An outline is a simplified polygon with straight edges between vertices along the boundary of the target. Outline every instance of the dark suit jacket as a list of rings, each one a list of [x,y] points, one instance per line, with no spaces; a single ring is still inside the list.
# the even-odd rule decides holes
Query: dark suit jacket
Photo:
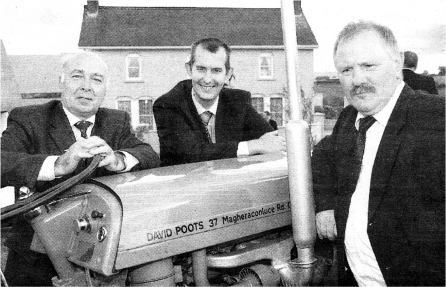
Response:
[[[156,100],[153,107],[160,143],[160,154],[162,165],[172,165],[203,161],[236,157],[239,142],[257,139],[265,133],[273,130],[254,109],[251,104],[250,92],[234,89],[223,89],[220,94],[216,117],[215,131],[216,135],[216,144],[208,143],[207,134],[192,100],[192,80],[186,80],[179,83],[170,91]]]
[[[403,76],[404,82],[405,82],[414,90],[422,90],[427,92],[431,94],[438,94],[438,93],[435,82],[433,78],[429,76],[423,75],[418,74],[413,71],[409,69],[403,69]]]
[[[406,85],[403,90],[392,113],[381,140],[373,168],[371,182],[367,232],[379,266],[388,285],[405,285],[409,286],[430,285],[444,285],[445,248],[445,98],[414,91]],[[356,132],[354,124],[358,112],[350,105],[341,113],[331,136],[323,139],[315,148],[312,159],[314,190],[317,207],[317,212],[334,209],[338,235],[337,241],[339,251],[343,254],[343,242],[351,197],[357,185],[352,178],[354,136]],[[341,254],[339,269],[342,275],[345,263]]]
[[[278,130],[278,126],[276,121],[272,119],[271,120],[270,118],[269,123],[273,128],[274,130]]]
[[[46,157],[50,155],[61,155],[76,141],[68,120],[59,101],[51,101],[46,104],[16,108],[9,115],[7,128],[4,132],[1,141],[1,186],[25,186],[37,191],[43,191],[75,174],[81,171],[77,170],[73,174],[48,182],[37,181],[38,174]],[[139,160],[139,164],[133,169],[145,169],[159,166],[159,158],[151,146],[138,140],[132,133],[128,114],[122,111],[100,108],[97,113],[92,133],[106,141],[113,150],[127,151]],[[30,225],[19,219],[14,225],[16,236],[8,239],[8,246],[16,246],[20,249],[28,248],[31,241],[33,232]],[[113,173],[102,167],[97,169],[92,176],[101,176]]]

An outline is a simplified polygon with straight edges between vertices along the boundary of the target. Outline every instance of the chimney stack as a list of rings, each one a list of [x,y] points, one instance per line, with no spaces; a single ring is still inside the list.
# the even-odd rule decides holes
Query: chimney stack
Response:
[[[294,8],[295,14],[296,16],[301,15],[302,15],[303,11],[302,13],[301,0],[294,0]]]
[[[93,18],[97,17],[98,13],[99,5],[99,1],[97,0],[91,0],[87,1],[87,16],[89,17],[93,17]]]

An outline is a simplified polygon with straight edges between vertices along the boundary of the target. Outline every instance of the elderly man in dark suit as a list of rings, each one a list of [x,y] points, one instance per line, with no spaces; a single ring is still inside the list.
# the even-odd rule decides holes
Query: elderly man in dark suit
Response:
[[[427,92],[431,94],[439,94],[434,80],[432,77],[415,73],[417,67],[418,61],[418,57],[416,53],[409,51],[405,51],[404,54],[403,78],[404,82],[405,82],[414,90],[422,90]]]
[[[340,285],[379,286],[391,285],[420,286],[432,285],[445,286],[445,99],[436,95],[431,95],[415,91],[402,81],[402,59],[396,39],[390,29],[372,22],[362,21],[348,24],[339,35],[334,48],[334,61],[342,86],[351,105],[343,109],[331,136],[324,139],[315,147],[312,158],[314,189],[317,208],[316,221],[319,238],[335,239],[338,249]]]
[[[252,106],[249,92],[235,89],[224,88],[225,83],[230,79],[232,72],[230,65],[230,48],[220,40],[213,38],[199,40],[193,44],[190,61],[186,65],[186,70],[192,79],[180,82],[169,92],[156,100],[153,107],[160,143],[160,154],[162,165],[172,165],[250,155],[281,151],[285,151],[285,142],[255,110]]]
[[[86,160],[98,154],[103,156],[93,177],[139,169],[145,169],[159,166],[159,157],[149,145],[138,140],[131,131],[129,115],[124,112],[99,107],[106,96],[107,64],[94,53],[82,52],[71,57],[64,63],[60,83],[62,95],[60,101],[51,101],[46,104],[16,108],[9,115],[7,128],[3,134],[1,144],[1,186],[27,187],[33,192],[40,192],[80,172],[86,165]],[[33,234],[32,227],[20,216],[14,219],[12,237],[8,238],[6,245],[10,247],[5,273],[6,278],[11,286],[51,285],[51,279],[55,274],[51,264],[46,256],[29,250]]]

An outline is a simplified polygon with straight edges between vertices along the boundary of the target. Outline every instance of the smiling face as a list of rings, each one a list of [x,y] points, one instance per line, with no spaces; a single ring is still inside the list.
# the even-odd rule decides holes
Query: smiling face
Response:
[[[225,65],[227,58],[225,49],[221,47],[214,53],[208,51],[200,46],[197,46],[195,53],[195,60],[192,65],[188,64],[186,66],[187,71],[192,80],[192,83],[195,94],[197,100],[203,107],[208,108],[214,103],[225,83],[230,77],[232,71],[227,71]]]
[[[372,115],[378,112],[388,103],[401,79],[402,59],[388,48],[377,32],[373,31],[363,31],[352,38],[341,41],[338,46],[334,59],[336,68],[339,74],[340,82],[349,101],[358,111],[365,115]]]
[[[91,54],[84,54],[80,53],[69,60],[64,67],[60,84],[62,95],[61,100],[64,107],[73,114],[81,119],[86,119],[95,114],[105,98],[106,90],[106,81],[107,65],[98,57]]]

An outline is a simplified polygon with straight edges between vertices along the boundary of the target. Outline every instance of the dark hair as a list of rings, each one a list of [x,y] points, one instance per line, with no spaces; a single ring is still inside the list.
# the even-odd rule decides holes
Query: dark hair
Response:
[[[334,48],[333,57],[335,57],[337,50],[339,45],[342,40],[348,40],[361,33],[367,31],[373,31],[377,32],[392,53],[397,56],[401,57],[399,50],[398,44],[396,39],[392,31],[387,27],[376,23],[371,21],[359,20],[361,21],[348,23],[337,37]]]
[[[204,38],[192,44],[191,51],[190,59],[188,63],[187,64],[192,67],[195,61],[196,47],[200,46],[204,49],[212,53],[217,53],[217,52],[222,46],[225,50],[226,54],[226,61],[225,63],[226,73],[228,73],[230,69],[230,56],[231,50],[227,44],[216,38]]]
[[[271,116],[271,113],[268,111],[264,111],[264,112],[267,116]]]
[[[417,68],[418,58],[417,54],[411,51],[405,51],[404,54],[404,67],[407,68]]]

